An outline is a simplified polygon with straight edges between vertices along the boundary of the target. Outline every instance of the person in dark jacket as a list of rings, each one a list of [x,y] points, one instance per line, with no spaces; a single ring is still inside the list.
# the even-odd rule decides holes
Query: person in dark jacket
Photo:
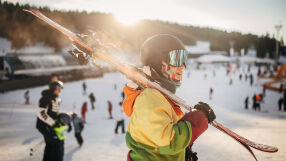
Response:
[[[252,100],[252,109],[256,111],[257,104],[256,95],[255,93],[252,98],[253,102]]]
[[[80,146],[82,146],[83,142],[83,137],[82,139],[81,132],[83,131],[84,125],[84,121],[80,118],[78,117],[76,113],[73,113],[72,118],[72,120],[74,128],[75,136],[77,141]]]
[[[210,88],[209,93],[209,99],[212,100],[212,96],[214,91],[213,92],[213,88]]]
[[[59,137],[56,132],[54,128],[56,128],[57,125],[56,120],[58,119],[59,113],[59,109],[60,101],[59,94],[61,93],[61,89],[63,89],[63,83],[59,81],[54,81],[49,84],[49,89],[42,91],[42,96],[39,101],[39,104],[37,116],[37,120],[36,127],[43,136],[46,144],[44,152],[43,161],[63,161],[63,142]]]
[[[253,75],[251,73],[249,77],[250,79],[250,84],[252,87],[254,80]]]
[[[247,96],[244,102],[245,104],[245,109],[248,109],[249,99],[249,97]]]
[[[90,93],[89,98],[91,103],[92,109],[93,111],[95,108],[94,104],[96,100],[94,94],[92,93]]]
[[[86,93],[87,86],[85,82],[84,81],[82,85],[83,89],[83,95],[87,94]]]
[[[24,95],[25,100],[25,104],[30,104],[30,99],[29,90],[27,90]]]
[[[278,99],[278,103],[279,111],[283,110],[282,109],[282,106],[284,101],[282,97],[280,97],[279,101]]]

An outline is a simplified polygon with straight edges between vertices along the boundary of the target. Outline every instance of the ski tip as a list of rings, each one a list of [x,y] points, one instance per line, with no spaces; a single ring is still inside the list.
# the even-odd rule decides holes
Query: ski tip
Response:
[[[33,14],[37,13],[38,12],[40,11],[34,9],[30,8],[31,9],[23,9],[23,11]]]
[[[27,12],[31,12],[30,9],[23,9],[23,11]]]

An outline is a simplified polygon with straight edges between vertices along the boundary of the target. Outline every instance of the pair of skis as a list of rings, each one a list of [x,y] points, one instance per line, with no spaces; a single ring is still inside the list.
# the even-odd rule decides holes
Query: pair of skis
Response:
[[[104,50],[101,50],[99,54],[98,50],[93,48],[89,46],[84,42],[74,33],[55,22],[47,17],[38,10],[31,9],[25,10],[27,9],[23,10],[32,14],[45,22],[63,34],[67,37],[74,43],[75,43],[86,51],[92,54],[84,55],[85,58],[89,57],[92,62],[98,59],[104,61],[118,70],[128,78],[135,82],[140,84],[140,86],[144,88],[149,87],[154,88],[158,90],[171,99],[175,103],[189,111],[193,108],[185,102],[185,101],[174,94],[163,88],[157,83],[147,78],[145,74],[138,69],[133,66],[122,61]],[[256,143],[245,138],[239,135],[215,121],[209,123],[216,128],[229,136],[235,140],[248,150],[255,159],[257,161],[257,159],[250,147],[265,152],[269,152],[271,153],[276,152],[279,150],[275,147]],[[72,52],[70,52],[74,57],[79,58],[79,55]]]

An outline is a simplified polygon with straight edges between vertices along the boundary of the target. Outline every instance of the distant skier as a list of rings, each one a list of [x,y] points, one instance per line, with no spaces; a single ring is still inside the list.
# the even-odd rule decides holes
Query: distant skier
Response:
[[[121,93],[122,100],[126,99],[125,98],[125,95],[123,91]]]
[[[245,108],[247,111],[249,102],[249,97],[247,96],[244,102],[245,104]]]
[[[256,102],[257,102],[256,98],[256,94],[254,94],[252,98],[252,103],[253,103],[252,105],[252,109],[256,111],[256,106],[257,108],[256,104],[257,106]]]
[[[43,136],[46,144],[44,154],[43,161],[63,161],[63,157],[64,151],[63,142],[64,138],[66,138],[59,134],[61,134],[65,128],[62,127],[63,124],[68,122],[62,122],[61,123],[62,119],[59,120],[60,116],[59,110],[60,100],[59,96],[63,87],[63,83],[59,81],[54,81],[49,84],[49,89],[42,91],[42,96],[39,101],[39,106],[38,110],[36,127],[40,132]],[[67,115],[63,116],[64,117]]]
[[[24,93],[25,103],[26,104],[30,104],[30,99],[29,90],[28,90]]]
[[[87,107],[87,102],[84,102],[81,108],[81,116],[84,121],[85,123],[86,121],[86,114],[88,110]]]
[[[214,91],[213,92],[213,88],[210,88],[209,93],[209,99],[212,100],[212,96]]]
[[[93,111],[95,108],[94,104],[96,100],[94,94],[92,93],[94,92],[90,93],[89,98],[91,103],[92,109]]]
[[[72,116],[72,121],[74,128],[75,136],[77,141],[80,146],[82,146],[83,142],[83,137],[82,139],[81,132],[83,131],[84,127],[84,121],[80,118],[78,117],[76,113],[73,113]]]
[[[108,102],[108,107],[109,119],[113,119],[112,114],[112,104],[108,99],[107,104]]]
[[[245,73],[245,81],[249,80],[248,79],[248,75],[249,74]]]
[[[85,82],[84,81],[82,85],[83,91],[84,96],[86,93],[87,86]]]
[[[115,129],[115,134],[118,134],[118,128],[121,127],[122,134],[123,133],[125,133],[124,119],[123,115],[123,111],[122,102],[119,103],[118,114],[120,116],[118,116]]]
[[[242,74],[239,74],[239,79],[241,82],[242,78]]]
[[[280,112],[282,110],[282,106],[284,101],[282,97],[280,97],[280,99],[278,101],[278,108]]]
[[[252,87],[254,79],[252,74],[251,73],[249,77],[250,79],[250,84]]]
[[[173,102],[163,94],[154,88],[140,88],[137,84],[130,82],[127,87],[123,88],[126,95],[123,105],[125,114],[130,118],[128,129],[125,137],[127,146],[130,150],[127,159],[129,161],[140,161],[144,160],[153,161],[186,161],[197,159],[196,153],[193,153],[190,147],[195,141],[208,127],[208,123],[212,122],[215,118],[215,114],[208,104],[200,102],[196,105],[195,105],[193,110],[184,115],[179,106]],[[182,81],[183,70],[186,66],[187,57],[187,53],[182,42],[177,38],[173,36],[165,34],[159,34],[161,35],[156,35],[146,40],[141,48],[141,59],[143,67],[143,71],[161,84],[166,89],[173,93],[175,93],[177,87],[179,87]]]
[[[256,94],[256,101],[257,99],[256,103],[256,107],[257,111],[260,111],[261,109],[261,104],[263,101],[263,95],[262,94],[258,94],[257,96]]]

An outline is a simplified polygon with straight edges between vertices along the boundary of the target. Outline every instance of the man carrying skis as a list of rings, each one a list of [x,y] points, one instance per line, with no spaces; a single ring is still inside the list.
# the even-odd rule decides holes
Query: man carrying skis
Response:
[[[42,96],[39,101],[39,104],[37,116],[37,120],[36,127],[43,136],[46,144],[45,148],[44,153],[43,161],[63,161],[63,143],[64,137],[60,134],[62,134],[62,131],[66,128],[63,128],[63,124],[67,124],[67,122],[63,123],[60,118],[59,110],[60,100],[59,96],[63,87],[63,83],[59,81],[54,81],[49,84],[49,89],[45,90],[42,92]]]
[[[194,142],[208,127],[208,123],[212,122],[216,117],[213,111],[208,104],[200,102],[189,112],[185,115],[178,106],[167,97],[156,89],[150,88],[141,89],[137,84],[131,82],[123,89],[126,96],[123,105],[125,114],[130,117],[128,129],[126,136],[126,143],[130,151],[127,157],[129,161],[174,161],[195,160],[197,159],[196,154],[192,152],[190,147]],[[143,71],[153,79],[160,83],[161,86],[173,93],[177,90],[175,89],[181,85],[183,71],[186,66],[187,52],[179,39],[173,36],[165,34],[156,35],[146,40],[141,49],[141,59],[143,67]]]

